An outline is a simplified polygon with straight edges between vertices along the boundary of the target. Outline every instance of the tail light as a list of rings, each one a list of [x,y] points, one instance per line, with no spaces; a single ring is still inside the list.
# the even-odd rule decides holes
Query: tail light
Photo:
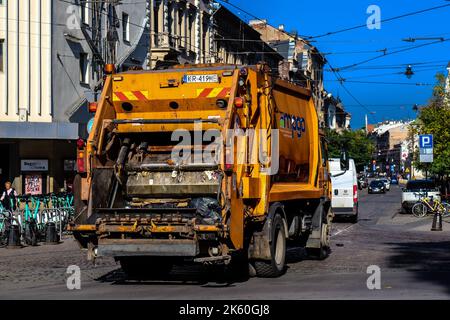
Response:
[[[85,153],[84,151],[80,151],[78,152],[77,161],[77,169],[78,173],[84,173],[86,172],[85,161]]]
[[[236,108],[242,108],[244,105],[244,99],[240,97],[236,97],[234,101],[234,104]]]
[[[77,169],[78,173],[85,173],[86,171],[86,158],[85,141],[82,139],[78,139],[77,142]]]
[[[115,73],[115,65],[113,64],[106,64],[104,68],[105,75],[106,74],[111,74]]]
[[[355,205],[358,201],[357,190],[358,190],[357,185],[354,185],[353,188],[353,198]]]
[[[97,110],[98,105],[97,102],[92,102],[90,103],[89,104],[89,113],[95,113]]]
[[[83,150],[85,146],[85,142],[84,140],[80,138],[80,139],[77,140],[77,149],[79,150]]]

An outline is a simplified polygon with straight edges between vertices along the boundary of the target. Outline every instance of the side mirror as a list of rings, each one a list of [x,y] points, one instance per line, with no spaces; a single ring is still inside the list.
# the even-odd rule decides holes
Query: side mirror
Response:
[[[348,152],[346,150],[342,150],[341,152],[340,161],[341,170],[344,171],[350,170],[349,169],[349,159]]]

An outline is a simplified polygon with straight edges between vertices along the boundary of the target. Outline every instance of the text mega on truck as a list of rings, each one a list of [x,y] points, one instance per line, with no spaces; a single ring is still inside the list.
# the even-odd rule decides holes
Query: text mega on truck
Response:
[[[172,264],[195,263],[233,265],[233,261],[249,261],[260,278],[280,276],[286,268],[286,239],[296,240],[311,255],[322,258],[328,254],[332,213],[330,209],[330,183],[325,136],[319,131],[318,119],[310,91],[294,84],[271,77],[265,63],[253,66],[213,65],[187,65],[165,70],[128,72],[108,75],[105,79],[103,92],[97,105],[93,128],[86,143],[78,142],[78,164],[79,174],[75,180],[74,192],[77,217],[69,227],[82,247],[88,249],[88,257],[111,256],[119,261],[124,271],[130,274],[170,272]]]

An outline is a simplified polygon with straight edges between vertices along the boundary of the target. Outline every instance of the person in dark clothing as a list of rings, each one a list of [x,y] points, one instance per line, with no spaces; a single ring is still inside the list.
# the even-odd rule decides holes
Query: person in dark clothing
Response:
[[[2,200],[3,207],[7,210],[12,211],[16,210],[16,204],[18,195],[16,191],[12,186],[10,181],[5,182],[5,190],[2,195],[0,199],[1,202]]]

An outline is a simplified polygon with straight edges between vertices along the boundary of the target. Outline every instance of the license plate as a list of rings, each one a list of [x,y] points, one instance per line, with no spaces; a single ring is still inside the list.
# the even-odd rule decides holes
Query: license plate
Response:
[[[184,75],[183,80],[184,83],[217,83],[219,82],[219,78],[217,74],[206,74],[202,75]]]

